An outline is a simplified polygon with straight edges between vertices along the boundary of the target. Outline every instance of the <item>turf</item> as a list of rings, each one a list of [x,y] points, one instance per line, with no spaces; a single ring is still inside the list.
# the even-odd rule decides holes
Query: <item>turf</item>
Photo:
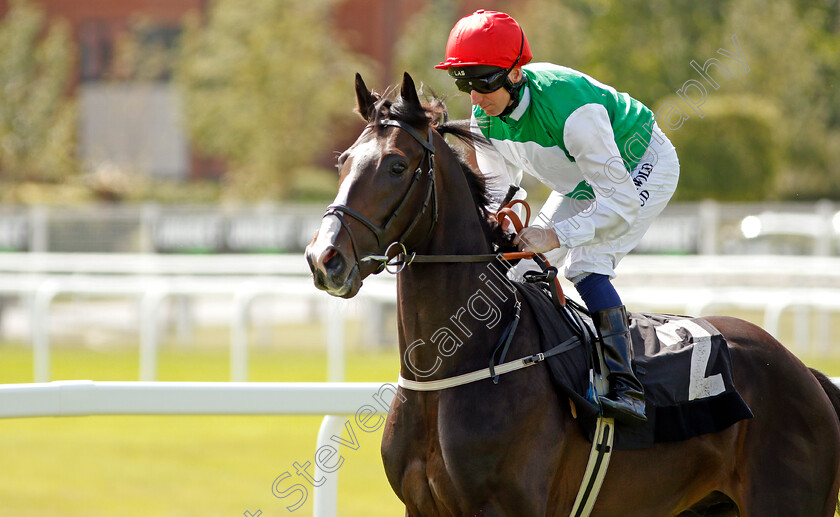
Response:
[[[129,417],[0,419],[0,516],[127,516],[271,516],[312,514],[312,489],[296,472],[294,464],[312,463],[321,417]],[[404,511],[385,479],[379,453],[381,430],[368,434],[355,432],[360,446],[354,451],[341,447],[344,462],[337,472],[339,491],[339,516],[400,516]],[[326,358],[318,325],[298,324],[273,329],[272,342],[298,346],[252,346],[249,374],[252,381],[326,381]],[[121,341],[92,349],[79,342],[57,339],[52,356],[52,379],[137,380],[138,363],[137,343],[123,337]],[[160,352],[159,380],[196,381],[228,381],[229,369],[226,330],[206,329],[198,332],[192,345],[168,342]],[[398,354],[393,350],[366,350],[359,345],[358,332],[349,329],[346,380],[378,382],[393,380],[398,370]],[[0,383],[32,382],[32,350],[20,343],[0,343]],[[272,491],[274,480],[287,472],[292,476],[278,485],[283,490],[298,482],[309,488],[303,506],[293,512],[286,508],[298,501],[300,491],[286,498],[276,498]],[[840,376],[840,359],[802,358],[831,376]]]
[[[0,419],[0,516],[198,516],[285,515],[312,515],[312,487],[296,474],[294,464],[312,464],[321,417],[99,416],[95,417]],[[379,451],[382,430],[367,434],[357,431],[358,450],[340,447],[344,463],[326,482],[335,483],[339,477],[339,516],[393,516],[405,512],[385,479]],[[138,363],[137,347],[121,346],[92,350],[75,343],[57,343],[52,354],[52,379],[137,380]],[[254,381],[326,381],[326,356],[317,340],[313,349],[254,348],[251,353],[249,378]],[[228,350],[223,346],[180,346],[170,343],[161,350],[158,379],[174,381],[226,381],[229,375]],[[356,351],[348,352],[346,380],[380,382],[393,380],[398,372],[398,355],[393,351]],[[19,344],[0,343],[0,383],[32,382],[32,350]],[[282,491],[298,482],[309,487],[304,505],[293,512],[286,508],[299,500],[300,491],[282,499],[272,495],[273,481],[287,471],[294,477],[278,485]],[[316,333],[311,327],[290,326],[277,330],[287,341]]]

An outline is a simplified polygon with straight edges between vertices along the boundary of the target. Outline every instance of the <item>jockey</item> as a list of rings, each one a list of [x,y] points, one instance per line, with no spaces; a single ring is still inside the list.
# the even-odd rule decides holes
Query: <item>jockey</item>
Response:
[[[657,125],[652,111],[635,99],[576,70],[548,63],[533,63],[529,43],[518,23],[506,13],[480,10],[459,20],[449,35],[444,61],[435,67],[447,70],[461,92],[469,93],[473,107],[471,125],[473,131],[489,139],[493,147],[476,146],[477,162],[498,202],[510,184],[518,185],[525,171],[552,190],[536,221],[517,236],[514,243],[524,250],[547,253],[550,260],[564,260],[564,275],[572,282],[591,313],[601,341],[601,353],[608,370],[609,393],[600,398],[603,415],[631,425],[646,423],[643,387],[631,369],[632,352],[627,312],[611,281],[620,260],[638,244],[655,218],[661,213],[675,191],[679,174],[679,164],[675,149]]]

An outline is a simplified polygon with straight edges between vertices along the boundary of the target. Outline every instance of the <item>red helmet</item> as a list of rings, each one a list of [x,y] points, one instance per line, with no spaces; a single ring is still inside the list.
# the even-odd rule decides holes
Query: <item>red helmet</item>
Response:
[[[488,65],[506,69],[527,64],[533,57],[527,39],[518,23],[507,14],[500,12],[480,10],[459,20],[450,33],[446,47],[445,60],[435,67],[439,69],[478,65]]]

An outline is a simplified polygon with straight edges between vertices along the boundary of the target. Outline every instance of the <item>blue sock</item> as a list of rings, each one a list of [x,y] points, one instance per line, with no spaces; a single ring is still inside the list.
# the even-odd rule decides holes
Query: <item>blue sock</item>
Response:
[[[610,278],[606,275],[592,273],[576,284],[575,287],[591,314],[604,309],[622,305],[621,300],[617,292],[611,283]]]

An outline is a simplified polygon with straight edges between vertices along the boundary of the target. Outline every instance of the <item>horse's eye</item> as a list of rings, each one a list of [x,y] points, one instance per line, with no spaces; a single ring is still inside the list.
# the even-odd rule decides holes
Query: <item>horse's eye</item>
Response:
[[[394,174],[402,174],[407,169],[407,165],[403,162],[395,162],[395,163],[391,165],[390,172]]]

